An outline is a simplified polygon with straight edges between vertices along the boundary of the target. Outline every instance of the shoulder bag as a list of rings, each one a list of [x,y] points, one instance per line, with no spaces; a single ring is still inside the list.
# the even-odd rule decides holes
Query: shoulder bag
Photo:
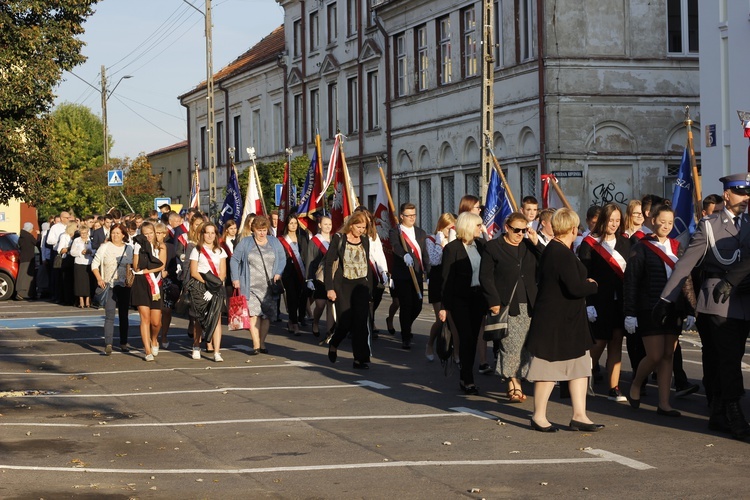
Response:
[[[271,279],[269,277],[264,259],[260,247],[257,242],[253,234],[253,239],[255,243],[259,253],[264,270],[264,273],[267,281],[268,289],[272,296],[277,297],[282,295],[285,291],[283,285],[281,281],[274,281]]]
[[[486,341],[500,341],[508,336],[508,323],[509,309],[515,294],[517,286],[517,281],[507,305],[497,314],[488,313],[486,317],[486,322],[483,335],[483,339]]]

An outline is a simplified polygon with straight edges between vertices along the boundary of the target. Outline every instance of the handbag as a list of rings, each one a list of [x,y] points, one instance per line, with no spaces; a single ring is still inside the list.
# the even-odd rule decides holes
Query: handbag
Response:
[[[128,265],[126,269],[126,274],[124,284],[124,286],[128,288],[132,287],[133,283],[134,283],[135,275],[131,265]]]
[[[267,283],[268,289],[272,296],[276,297],[284,294],[285,290],[281,281],[274,281],[271,279],[269,277],[264,259],[261,251],[254,234],[253,238],[261,258]]]
[[[111,288],[109,284],[106,284],[105,287],[97,287],[94,293],[93,299],[94,301],[94,305],[101,308],[105,307],[108,300],[111,292]]]
[[[190,296],[189,291],[187,286],[184,286],[182,289],[178,299],[176,301],[173,308],[173,314],[178,316],[183,317],[187,315],[190,307]]]
[[[56,255],[53,261],[53,267],[54,269],[58,269],[62,268],[63,261],[63,257],[61,254],[57,254],[59,255]]]
[[[233,293],[229,300],[228,311],[228,328],[230,331],[243,330],[250,330],[250,317],[247,302],[247,298],[242,294],[238,288],[235,288]]]
[[[517,286],[517,281],[507,305],[497,314],[487,313],[483,336],[483,340],[488,341],[500,341],[504,339],[508,336],[508,320],[510,304],[511,304],[514,297]]]

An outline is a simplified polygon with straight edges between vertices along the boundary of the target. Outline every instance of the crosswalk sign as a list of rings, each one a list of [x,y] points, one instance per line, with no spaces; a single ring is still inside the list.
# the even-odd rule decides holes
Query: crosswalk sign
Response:
[[[108,186],[112,187],[115,186],[123,186],[123,170],[109,170],[107,178],[108,178]]]

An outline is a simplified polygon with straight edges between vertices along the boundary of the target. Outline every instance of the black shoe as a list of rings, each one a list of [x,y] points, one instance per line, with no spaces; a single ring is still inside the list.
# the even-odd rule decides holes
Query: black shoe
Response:
[[[571,420],[569,424],[570,431],[597,432],[605,427],[604,425],[591,423],[591,424],[581,422],[575,420]]]
[[[492,374],[492,369],[489,364],[486,363],[482,364],[478,367],[478,372],[481,374],[488,375]]]
[[[634,399],[629,396],[627,396],[627,398],[628,402],[633,409],[639,409],[641,400],[639,399]]]
[[[256,350],[262,354],[268,354],[269,352],[267,348],[261,348]]]
[[[337,351],[332,350],[329,348],[328,354],[328,358],[331,363],[335,363],[337,359]]]
[[[725,402],[725,414],[730,432],[733,438],[744,441],[750,437],[750,427],[743,413],[738,400]]]
[[[699,389],[699,384],[688,384],[678,388],[676,388],[676,397],[681,398],[697,392]]]
[[[711,402],[711,414],[708,423],[708,428],[711,430],[728,433],[731,433],[726,416],[724,405],[722,401],[717,399]]]
[[[673,409],[671,410],[665,410],[660,407],[657,407],[657,414],[662,416],[675,417],[680,417],[682,414],[678,411]]]
[[[353,368],[356,369],[363,370],[367,370],[369,369],[369,365],[367,363],[355,361],[353,363]]]
[[[466,395],[477,395],[479,392],[477,387],[473,384],[466,385],[461,381],[459,381],[459,386],[461,390],[463,390]]]
[[[532,429],[541,432],[548,433],[552,433],[557,432],[560,430],[559,428],[554,426],[555,425],[550,425],[546,427],[543,427],[537,424],[532,418],[530,422]]]
[[[129,345],[127,344],[121,344],[120,348],[121,350],[121,352],[126,353],[130,351]]]
[[[404,340],[402,344],[402,349],[406,350],[410,350],[411,348],[411,341],[409,340]]]
[[[251,349],[248,353],[248,355],[257,355],[259,354],[259,350],[257,349]]]

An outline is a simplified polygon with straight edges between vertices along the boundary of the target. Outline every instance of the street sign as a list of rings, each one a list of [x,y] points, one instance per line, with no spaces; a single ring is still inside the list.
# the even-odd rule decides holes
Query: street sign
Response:
[[[716,124],[710,124],[706,125],[705,129],[706,147],[716,147]]]
[[[171,206],[171,198],[167,197],[163,197],[159,198],[155,198],[154,201],[154,209],[158,211],[162,205],[166,204]]]
[[[123,170],[109,170],[107,176],[108,182],[108,186],[112,187],[123,186]]]
[[[582,178],[583,176],[583,171],[553,171],[555,172],[550,172],[557,178]]]

